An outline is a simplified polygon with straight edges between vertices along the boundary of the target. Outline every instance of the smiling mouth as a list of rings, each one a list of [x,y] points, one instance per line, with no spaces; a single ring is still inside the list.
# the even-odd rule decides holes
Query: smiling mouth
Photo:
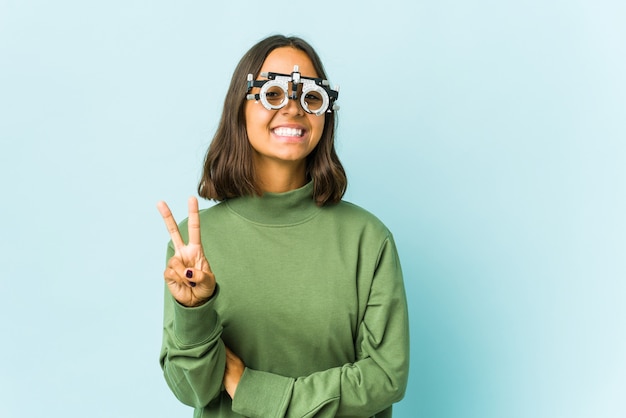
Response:
[[[273,130],[274,134],[278,136],[285,137],[295,137],[299,138],[303,136],[304,136],[304,130],[302,129],[294,128],[282,127],[278,127]]]

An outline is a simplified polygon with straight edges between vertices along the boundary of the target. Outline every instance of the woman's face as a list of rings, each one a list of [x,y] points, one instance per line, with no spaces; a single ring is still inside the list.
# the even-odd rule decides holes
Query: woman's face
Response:
[[[254,151],[255,162],[260,163],[272,161],[277,162],[285,162],[302,163],[317,145],[324,129],[325,115],[317,116],[304,111],[299,100],[289,100],[283,108],[276,110],[268,110],[259,102],[250,100],[245,103],[245,111],[246,127],[249,141]],[[312,62],[305,52],[291,47],[282,47],[274,50],[267,57],[262,66],[260,72],[270,72],[286,74],[291,74],[294,69],[294,65],[298,65],[302,77],[318,77]],[[260,88],[255,88],[251,93],[258,93]]]

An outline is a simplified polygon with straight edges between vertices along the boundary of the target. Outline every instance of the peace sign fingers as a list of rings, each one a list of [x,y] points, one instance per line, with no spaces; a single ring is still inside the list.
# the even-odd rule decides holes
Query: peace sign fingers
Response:
[[[198,202],[194,196],[188,199],[188,233],[189,239],[187,245],[183,240],[176,222],[167,204],[162,201],[158,202],[157,207],[164,220],[174,246],[175,253],[168,261],[164,274],[164,278],[171,293],[178,302],[186,306],[197,306],[205,302],[214,294],[216,286],[215,277],[205,256],[201,242],[200,221]]]

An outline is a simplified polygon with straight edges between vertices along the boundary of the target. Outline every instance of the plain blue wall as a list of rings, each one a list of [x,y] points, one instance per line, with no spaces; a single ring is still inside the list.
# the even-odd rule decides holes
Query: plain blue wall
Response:
[[[182,220],[188,195],[194,194],[204,152],[215,129],[229,78],[241,54],[260,38],[275,32],[304,36],[320,51],[332,81],[341,84],[338,148],[351,182],[346,198],[376,213],[393,231],[401,253],[411,311],[412,362],[407,398],[396,406],[396,417],[454,418],[625,417],[623,394],[626,383],[626,226],[626,76],[626,9],[623,1],[395,1],[241,2],[114,0],[96,2],[63,0],[54,2],[0,0],[1,273],[0,417],[190,417],[192,412],[169,393],[157,364],[161,329],[162,272],[167,234],[154,205],[165,198]]]

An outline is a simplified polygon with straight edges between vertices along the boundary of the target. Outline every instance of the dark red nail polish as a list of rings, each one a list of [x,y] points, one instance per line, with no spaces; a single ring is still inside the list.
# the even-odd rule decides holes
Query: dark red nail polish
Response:
[[[192,278],[193,276],[193,271],[189,269],[186,272],[186,277],[188,278]]]
[[[190,281],[189,283],[191,287],[195,287],[196,286],[196,282]]]

